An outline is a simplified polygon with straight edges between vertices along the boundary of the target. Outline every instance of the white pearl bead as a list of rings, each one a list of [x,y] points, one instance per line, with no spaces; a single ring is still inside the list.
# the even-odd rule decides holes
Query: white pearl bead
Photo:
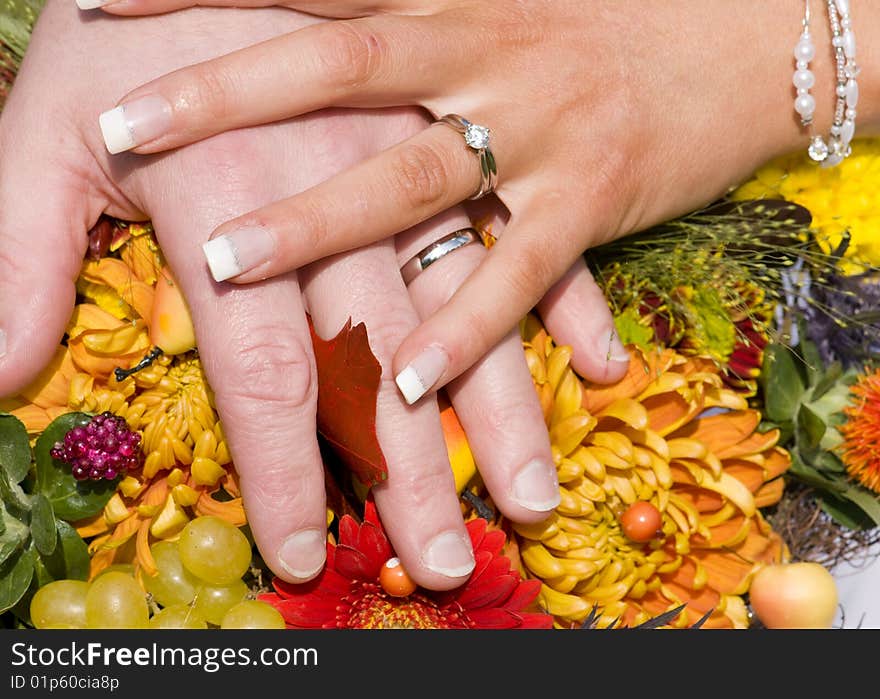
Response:
[[[856,53],[856,46],[854,33],[848,29],[843,34],[843,46],[845,55],[849,58],[854,58]]]
[[[849,14],[850,8],[849,4],[849,0],[835,0],[835,4],[840,15],[845,16]]]
[[[815,81],[815,77],[813,72],[809,70],[799,70],[794,72],[793,77],[793,84],[799,89],[806,89],[808,90],[814,86]]]
[[[801,95],[795,100],[794,107],[797,113],[803,118],[810,118],[814,112],[816,105],[815,100],[809,93],[804,95]]]
[[[842,98],[846,96],[846,86],[844,85],[838,85],[835,91],[837,96]]]
[[[815,48],[811,39],[807,36],[803,36],[797,44],[794,51],[794,56],[796,60],[809,62],[815,57]]]
[[[845,112],[845,115],[847,119],[855,119],[857,115],[857,114],[856,110],[851,108],[847,108]]]
[[[810,64],[806,61],[798,60],[796,64],[797,69],[800,70],[806,70]]]
[[[845,18],[842,18],[840,23],[842,28],[847,29],[849,29],[852,25],[851,18],[847,17],[843,17]]]
[[[843,123],[840,134],[840,139],[843,144],[849,144],[852,139],[853,139],[855,130],[855,125],[854,121],[847,119]]]
[[[859,98],[859,90],[858,83],[853,79],[849,79],[846,85],[846,98],[847,106],[853,108],[857,106]]]

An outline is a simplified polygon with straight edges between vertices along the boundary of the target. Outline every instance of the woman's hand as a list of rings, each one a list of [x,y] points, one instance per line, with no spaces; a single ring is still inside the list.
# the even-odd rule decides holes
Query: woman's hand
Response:
[[[196,328],[199,351],[241,480],[247,516],[263,558],[280,577],[296,582],[316,575],[323,564],[326,538],[323,471],[315,430],[316,380],[304,308],[308,308],[319,336],[332,337],[349,318],[366,324],[372,348],[384,369],[377,405],[377,435],[388,464],[389,480],[374,491],[389,537],[414,580],[439,590],[461,584],[473,563],[441,431],[436,400],[407,407],[390,378],[391,357],[402,339],[450,295],[488,252],[471,244],[430,265],[405,288],[398,266],[432,241],[470,222],[462,210],[454,208],[390,240],[313,264],[300,272],[246,287],[229,287],[211,282],[199,249],[218,222],[306,188],[425,127],[424,115],[414,110],[326,112],[268,127],[226,133],[158,158],[108,157],[97,128],[96,116],[113,93],[180,66],[217,55],[218,47],[243,46],[315,20],[271,8],[251,15],[245,32],[234,11],[195,10],[168,17],[122,21],[104,17],[84,23],[70,2],[49,0],[42,14],[0,122],[0,397],[16,393],[48,364],[70,318],[88,231],[102,212],[128,220],[151,218],[170,264],[187,297]],[[559,498],[548,437],[518,336],[512,331],[485,358],[449,386],[449,394],[496,505],[512,520],[526,522],[543,519]],[[582,261],[541,305],[551,331],[585,345],[588,275]],[[98,75],[89,71],[94,61],[106,67]],[[192,40],[184,46],[176,39],[187,32]]]
[[[801,30],[802,3],[666,0],[614,3],[531,0],[449,0],[427,3],[414,0],[292,0],[285,5],[322,15],[354,18],[319,24],[165,76],[133,90],[102,118],[109,147],[151,154],[245,125],[269,122],[331,105],[349,108],[420,104],[436,118],[454,112],[491,129],[490,148],[497,162],[497,194],[512,216],[497,245],[451,299],[408,336],[396,354],[394,368],[410,400],[455,378],[493,346],[564,274],[587,248],[706,204],[771,156],[806,142],[792,111],[792,48]],[[214,231],[209,252],[236,251],[239,263],[218,276],[249,283],[294,269],[325,256],[385,238],[474,195],[481,185],[479,156],[453,128],[437,124],[301,194],[228,221]],[[581,373],[598,382],[619,377],[626,360],[606,307],[595,294],[591,362],[576,364]],[[124,0],[103,6],[117,14],[163,12],[192,3],[188,0]],[[832,86],[830,52],[815,59],[816,84]],[[833,101],[830,96],[817,107],[816,129],[829,127]],[[866,32],[875,11],[859,6],[854,22]],[[818,47],[829,40],[827,24],[815,19],[813,31]],[[428,370],[420,370],[428,356],[436,358]]]

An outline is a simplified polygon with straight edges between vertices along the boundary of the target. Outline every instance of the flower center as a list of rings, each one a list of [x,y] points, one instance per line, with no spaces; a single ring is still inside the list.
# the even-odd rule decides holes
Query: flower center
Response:
[[[389,596],[381,587],[372,583],[363,583],[361,589],[356,591],[350,596],[351,604],[346,619],[341,619],[344,628],[382,629],[422,629],[451,628],[447,615],[430,600],[418,594],[398,598]]]

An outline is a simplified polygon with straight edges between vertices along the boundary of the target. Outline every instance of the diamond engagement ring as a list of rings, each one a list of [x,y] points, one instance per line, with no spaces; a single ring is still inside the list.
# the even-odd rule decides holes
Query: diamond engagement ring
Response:
[[[470,199],[479,199],[494,191],[497,181],[497,168],[494,156],[489,147],[490,141],[490,128],[471,122],[458,114],[447,114],[435,122],[445,124],[463,135],[466,143],[470,148],[477,152],[480,158],[480,165],[481,183],[478,191]]]
[[[482,243],[482,239],[478,231],[472,227],[468,227],[453,232],[439,239],[416,254],[401,267],[401,273],[404,283],[408,285],[420,273],[430,265],[446,255],[466,245],[476,242]]]

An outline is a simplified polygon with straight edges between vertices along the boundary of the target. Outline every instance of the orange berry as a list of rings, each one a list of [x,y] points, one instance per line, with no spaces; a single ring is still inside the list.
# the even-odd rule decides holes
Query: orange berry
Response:
[[[405,597],[413,593],[417,586],[405,571],[398,558],[394,557],[389,559],[382,567],[379,576],[379,581],[385,592],[394,597]]]
[[[621,527],[625,535],[632,540],[639,543],[647,542],[656,537],[662,530],[662,517],[659,511],[652,503],[645,501],[639,501],[632,504],[623,514],[620,518]]]

